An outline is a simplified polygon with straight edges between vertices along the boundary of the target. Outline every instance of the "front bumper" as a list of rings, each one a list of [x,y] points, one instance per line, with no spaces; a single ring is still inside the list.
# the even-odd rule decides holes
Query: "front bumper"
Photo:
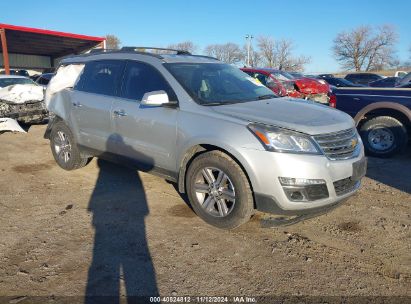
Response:
[[[353,164],[365,159],[363,148],[361,148],[360,154],[355,158],[344,160],[330,160],[326,157],[322,155],[313,155],[282,153],[271,152],[246,149],[242,151],[247,160],[248,166],[246,169],[253,187],[256,207],[259,211],[284,215],[297,215],[323,213],[340,205],[349,197],[353,195],[360,187],[362,175],[359,176],[355,170]],[[308,179],[321,179],[325,181],[328,192],[328,197],[316,200],[300,202],[292,201],[287,196],[282,185],[280,184],[279,177],[284,177]],[[340,190],[344,185],[348,185],[344,192]]]
[[[0,102],[0,116],[15,119],[20,122],[27,123],[41,122],[48,117],[48,112],[43,101],[36,101],[32,102],[28,102],[19,104]]]

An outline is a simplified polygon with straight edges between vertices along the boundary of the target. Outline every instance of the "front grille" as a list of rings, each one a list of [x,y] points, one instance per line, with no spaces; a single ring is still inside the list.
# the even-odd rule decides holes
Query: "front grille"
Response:
[[[343,179],[337,181],[333,183],[334,185],[335,191],[338,197],[339,196],[346,194],[355,190],[358,186],[360,182],[361,181],[355,180],[354,180],[350,177]]]
[[[346,159],[351,158],[356,156],[358,144],[359,144],[356,129],[352,128],[353,129],[349,129],[337,132],[317,135],[313,136],[315,140],[321,148],[324,153],[328,158],[333,160],[342,159]]]

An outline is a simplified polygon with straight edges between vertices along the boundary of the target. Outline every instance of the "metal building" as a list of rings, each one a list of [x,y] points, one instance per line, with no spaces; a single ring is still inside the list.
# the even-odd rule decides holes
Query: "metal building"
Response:
[[[3,24],[0,23],[1,52],[0,55],[0,68],[4,68],[6,74],[10,74],[10,68],[21,69],[43,69],[55,67],[59,59],[65,56],[73,54],[78,54],[99,46],[105,47],[105,38],[82,35],[48,30]]]

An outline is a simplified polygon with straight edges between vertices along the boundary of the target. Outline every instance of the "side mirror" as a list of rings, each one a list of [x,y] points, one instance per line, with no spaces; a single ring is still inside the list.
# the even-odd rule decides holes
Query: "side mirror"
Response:
[[[141,104],[147,106],[162,106],[174,105],[178,104],[175,102],[171,102],[168,97],[167,93],[163,90],[158,90],[160,91],[153,91],[145,93],[142,99]]]

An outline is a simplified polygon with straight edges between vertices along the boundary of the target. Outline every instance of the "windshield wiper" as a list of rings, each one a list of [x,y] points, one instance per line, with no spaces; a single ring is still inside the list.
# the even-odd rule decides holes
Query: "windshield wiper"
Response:
[[[277,97],[277,96],[273,94],[268,94],[260,96],[259,95],[258,100],[268,99],[275,98]]]

